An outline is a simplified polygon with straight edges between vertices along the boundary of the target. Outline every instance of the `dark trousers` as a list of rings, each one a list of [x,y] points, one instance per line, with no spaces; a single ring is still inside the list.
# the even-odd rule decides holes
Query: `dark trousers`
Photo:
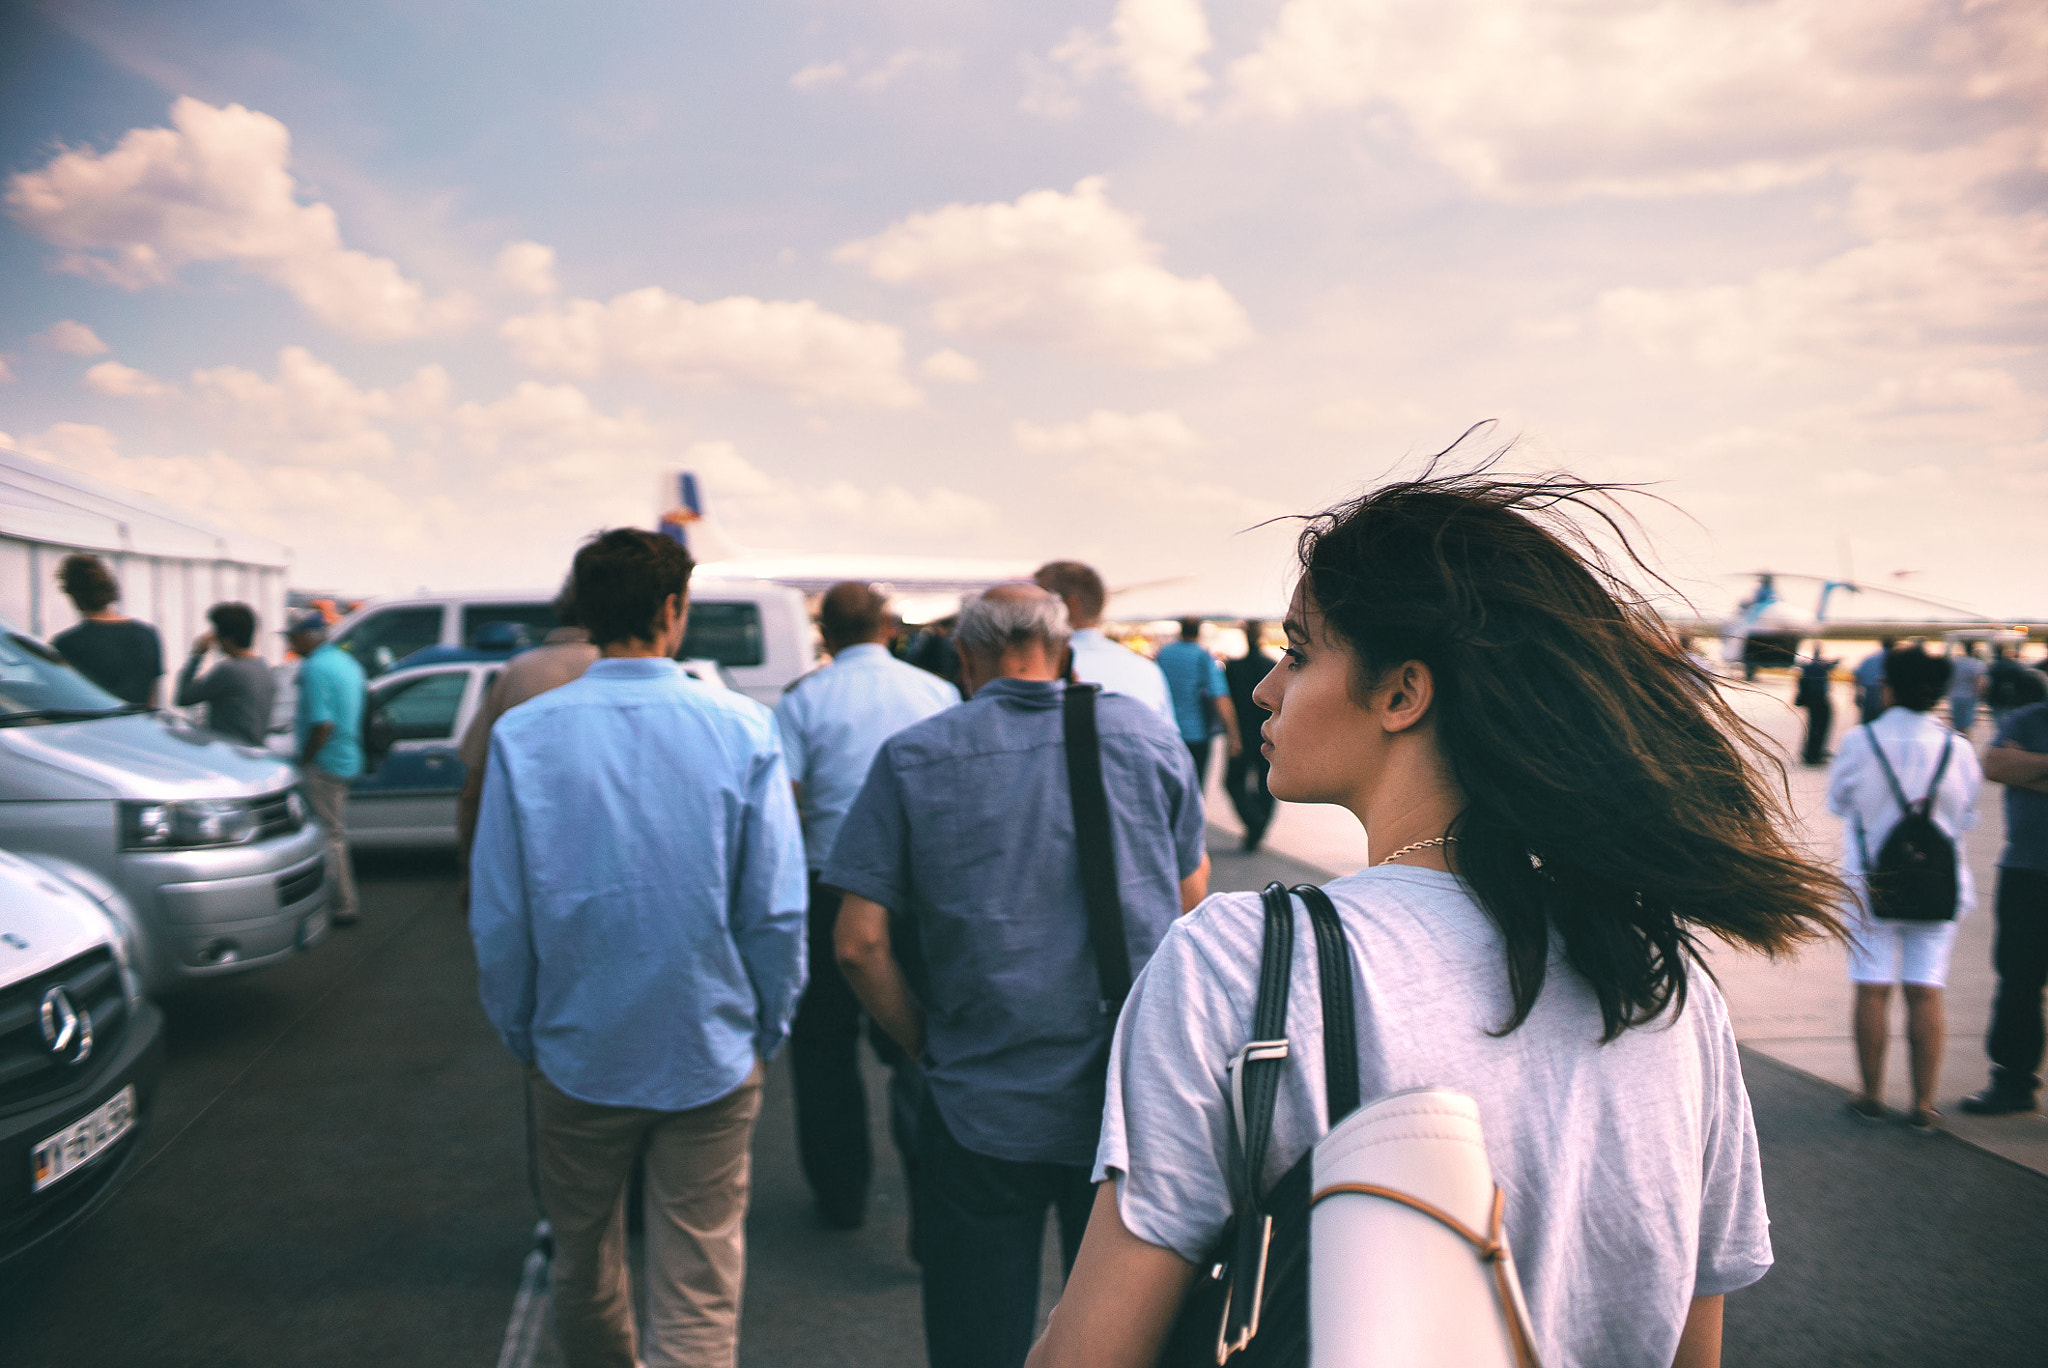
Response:
[[[1805,706],[1808,716],[1808,722],[1803,755],[1804,764],[1817,765],[1826,761],[1831,738],[1833,709],[1831,701],[1823,701]]]
[[[1206,787],[1208,765],[1215,739],[1211,737],[1198,741],[1184,740],[1193,761],[1199,785]]]
[[[1226,767],[1225,788],[1245,831],[1245,845],[1247,849],[1257,848],[1275,811],[1275,802],[1268,789],[1269,760],[1259,751],[1255,733],[1238,756],[1230,759]]]
[[[928,1095],[921,1110],[918,1143],[920,1156],[923,1307],[929,1368],[1021,1368],[1032,1343],[1039,1301],[1043,1237],[1047,1209],[1054,1209],[1059,1221],[1064,1270],[1070,1273],[1094,1198],[1090,1167],[1000,1160],[968,1151],[955,1140]]]
[[[790,1054],[800,1166],[823,1211],[832,1221],[856,1222],[864,1212],[872,1171],[866,1093],[859,1069],[858,1048],[863,1026],[863,1010],[837,965],[832,939],[841,898],[812,877],[807,924],[809,980],[791,1028]],[[870,1023],[868,1033],[877,1057],[892,1070],[890,1129],[903,1161],[908,1186],[915,1190],[915,1125],[922,1084],[921,1072],[894,1042]]]
[[[2048,985],[2048,872],[2001,867],[1998,881],[1994,961],[1999,980],[1986,1047],[1993,1064],[1994,1086],[2031,1095],[2038,1086],[2044,1051],[2043,991]]]

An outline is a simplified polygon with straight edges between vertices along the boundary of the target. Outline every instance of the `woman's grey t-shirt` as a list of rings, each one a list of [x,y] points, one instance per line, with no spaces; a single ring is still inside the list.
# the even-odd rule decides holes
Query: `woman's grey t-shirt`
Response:
[[[1363,871],[1325,887],[1341,914],[1353,956],[1363,1099],[1420,1086],[1448,1086],[1475,1097],[1543,1362],[1553,1368],[1670,1364],[1692,1298],[1726,1293],[1758,1280],[1772,1261],[1754,1127],[1724,1001],[1704,972],[1692,973],[1687,1007],[1601,1045],[1602,1018],[1592,988],[1554,952],[1544,989],[1526,1022],[1507,1036],[1491,1036],[1511,1015],[1501,935],[1458,879],[1441,871],[1388,867]],[[1232,1211],[1225,1163],[1231,1147],[1225,1064],[1249,1037],[1264,918],[1256,893],[1213,896],[1172,928],[1135,984],[1115,1035],[1096,1178],[1117,1177],[1122,1221],[1138,1237],[1199,1263]],[[1274,1183],[1327,1131],[1318,986],[1312,938],[1299,899],[1287,1031],[1290,1045],[1264,1181]]]

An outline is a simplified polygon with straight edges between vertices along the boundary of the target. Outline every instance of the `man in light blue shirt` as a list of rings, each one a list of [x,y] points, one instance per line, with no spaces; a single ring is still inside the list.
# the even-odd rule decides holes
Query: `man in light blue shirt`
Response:
[[[338,927],[357,923],[359,913],[346,837],[346,806],[350,781],[364,770],[362,737],[366,674],[350,654],[327,641],[327,623],[319,612],[308,612],[285,629],[290,645],[303,659],[296,676],[295,739],[304,793],[326,833],[329,876],[334,889],[329,904],[329,916]]]
[[[1181,639],[1160,649],[1156,662],[1169,687],[1176,724],[1194,762],[1198,782],[1206,780],[1213,739],[1218,729],[1225,735],[1228,755],[1234,759],[1242,750],[1236,711],[1221,664],[1199,642],[1202,621],[1198,617],[1180,620]]]
[[[843,822],[882,744],[899,730],[960,702],[958,690],[943,679],[892,658],[886,643],[891,632],[887,598],[865,583],[848,582],[834,586],[821,599],[818,627],[832,662],[792,683],[776,709],[776,720],[802,820],[810,875],[808,929],[809,981],[791,1031],[791,1064],[800,1162],[827,1226],[848,1230],[862,1224],[872,1167],[865,1088],[857,1062],[863,1012],[834,960],[833,937],[840,896],[817,880]],[[877,1053],[892,1069],[892,1129],[909,1178],[915,1169],[909,1144],[919,1090],[915,1066],[885,1034],[875,1029],[870,1036]]]
[[[1171,723],[1176,716],[1165,678],[1157,663],[1109,638],[1100,628],[1109,595],[1099,574],[1090,566],[1076,561],[1054,561],[1040,567],[1034,574],[1034,582],[1063,601],[1068,617],[1071,678],[1078,682],[1097,684],[1106,690],[1136,698]]]
[[[574,560],[575,603],[601,655],[581,678],[511,709],[495,723],[472,861],[472,923],[484,1010],[528,1071],[541,1199],[554,1230],[556,1327],[569,1368],[735,1363],[750,1138],[760,1102],[761,1065],[783,1042],[804,981],[804,866],[800,829],[771,714],[745,697],[688,678],[671,659],[682,639],[691,561],[678,543],[652,533],[620,528],[587,542]],[[637,1341],[625,1260],[622,1205],[633,1160],[645,1154],[648,1340]]]

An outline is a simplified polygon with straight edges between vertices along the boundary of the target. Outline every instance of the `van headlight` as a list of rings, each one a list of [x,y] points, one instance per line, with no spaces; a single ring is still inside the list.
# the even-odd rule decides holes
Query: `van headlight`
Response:
[[[123,846],[129,849],[160,849],[244,844],[255,837],[260,826],[252,803],[242,799],[201,799],[160,802],[125,802],[121,804]]]

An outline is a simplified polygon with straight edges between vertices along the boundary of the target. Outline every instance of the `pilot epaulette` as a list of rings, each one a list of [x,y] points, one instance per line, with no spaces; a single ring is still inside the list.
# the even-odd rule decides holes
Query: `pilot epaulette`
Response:
[[[782,692],[783,696],[787,696],[807,681],[823,673],[827,666],[823,664],[819,664],[803,674],[792,680],[783,687]]]

